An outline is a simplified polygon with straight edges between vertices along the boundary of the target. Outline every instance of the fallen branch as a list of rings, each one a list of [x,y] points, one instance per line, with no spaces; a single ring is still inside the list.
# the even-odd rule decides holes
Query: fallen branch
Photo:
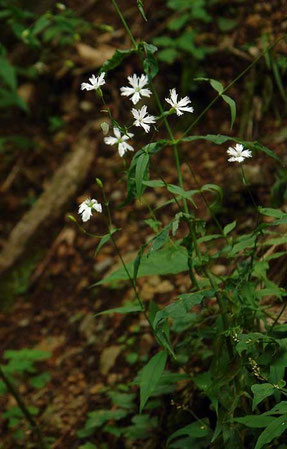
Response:
[[[29,252],[31,243],[42,236],[46,236],[53,223],[63,215],[68,204],[74,197],[79,187],[86,178],[90,169],[95,156],[96,147],[95,142],[89,137],[91,125],[88,125],[82,132],[77,143],[74,144],[71,154],[65,159],[52,178],[49,185],[41,195],[35,204],[23,217],[11,232],[7,242],[4,246],[0,254],[0,274],[6,273],[16,265],[26,252]]]

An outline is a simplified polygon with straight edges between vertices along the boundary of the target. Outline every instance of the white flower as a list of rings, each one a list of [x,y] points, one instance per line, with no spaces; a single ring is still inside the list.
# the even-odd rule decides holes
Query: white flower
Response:
[[[131,112],[136,120],[135,120],[133,124],[138,127],[139,126],[143,127],[146,133],[148,133],[150,129],[149,123],[150,124],[155,123],[155,117],[147,114],[147,108],[145,105],[139,110],[133,108]]]
[[[126,150],[133,151],[134,151],[134,148],[126,142],[129,139],[133,137],[133,133],[128,133],[121,135],[120,131],[116,126],[113,130],[115,137],[109,136],[104,138],[104,142],[108,145],[113,145],[117,144],[118,146],[118,150],[121,157],[128,151]]]
[[[97,200],[88,198],[83,202],[80,204],[78,212],[80,214],[82,214],[82,218],[83,222],[84,222],[88,221],[91,217],[92,215],[92,211],[95,210],[100,213],[102,212],[102,208],[101,204],[97,202]]]
[[[104,85],[105,83],[104,76],[105,78],[105,72],[103,72],[99,77],[95,77],[93,74],[91,78],[89,78],[90,84],[88,83],[82,83],[81,86],[81,90],[91,90],[95,89],[96,90],[100,88],[100,86]]]
[[[187,96],[183,98],[178,101],[177,99],[178,95],[175,88],[174,88],[170,90],[170,98],[166,98],[165,100],[175,109],[177,115],[179,116],[183,114],[183,112],[188,112],[192,113],[194,110],[192,106],[189,106],[190,102],[190,100]]]
[[[128,77],[129,84],[133,87],[122,87],[120,88],[122,97],[123,96],[131,96],[131,101],[132,99],[133,104],[137,104],[141,97],[142,96],[147,97],[151,97],[149,96],[153,93],[148,89],[143,87],[148,83],[148,78],[143,73],[140,78],[135,74],[133,75]]]
[[[243,162],[245,158],[249,158],[253,156],[252,155],[251,151],[247,149],[245,151],[242,144],[237,144],[236,143],[235,148],[231,147],[228,148],[227,152],[231,157],[227,160],[230,162],[239,162],[239,163]]]

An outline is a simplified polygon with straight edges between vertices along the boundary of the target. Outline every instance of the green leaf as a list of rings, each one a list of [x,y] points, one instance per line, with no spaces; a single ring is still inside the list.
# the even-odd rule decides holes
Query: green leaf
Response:
[[[216,207],[216,206],[221,204],[223,200],[223,193],[222,188],[214,184],[206,184],[200,188],[200,192],[205,192],[205,191],[214,193],[216,194],[216,198],[214,202],[210,205],[211,208]]]
[[[168,438],[167,442],[168,444],[173,440],[181,436],[186,435],[190,436],[194,438],[201,438],[206,437],[209,433],[209,426],[205,423],[197,421],[180,429],[175,432]]]
[[[251,389],[254,395],[252,406],[252,411],[254,411],[254,410],[259,403],[263,401],[266,397],[268,397],[274,393],[275,389],[273,385],[268,383],[264,383],[262,384],[256,384],[251,387]]]
[[[260,214],[276,218],[282,218],[285,216],[287,216],[287,214],[286,214],[279,209],[269,208],[264,208],[259,206],[258,209],[258,210]]]
[[[51,357],[51,353],[47,351],[43,351],[34,349],[23,348],[25,349],[17,350],[8,350],[4,352],[4,358],[7,359],[20,361],[18,360],[36,361],[40,361],[45,360]]]
[[[156,236],[152,239],[152,243],[149,251],[147,255],[148,257],[154,251],[156,251],[160,249],[169,239],[169,234],[172,224],[173,223],[169,223],[163,230],[159,232],[157,236]]]
[[[20,108],[26,112],[28,112],[29,109],[26,102],[23,101],[21,97],[19,97],[16,91],[9,91],[8,89],[0,88],[0,108],[7,108],[12,106],[16,106]]]
[[[236,104],[234,100],[230,97],[226,95],[222,95],[223,100],[229,105],[231,114],[231,125],[230,127],[232,130],[233,126],[236,116]]]
[[[140,413],[141,413],[148,399],[154,390],[164,370],[167,358],[167,351],[161,351],[153,356],[145,366],[142,371],[141,375],[140,388]]]
[[[147,20],[144,10],[144,5],[142,0],[137,0],[137,5],[140,12],[140,13],[145,21],[147,21]]]
[[[158,275],[175,274],[185,271],[188,271],[187,254],[186,249],[182,247],[177,243],[168,244],[163,248],[150,254],[149,257],[143,255],[137,277],[148,276],[158,274]],[[129,279],[126,272],[123,267],[109,275],[98,282],[93,286],[109,283],[114,281],[127,280]],[[132,273],[134,262],[126,263],[127,270]]]
[[[137,276],[141,261],[142,258],[145,250],[148,244],[149,243],[146,243],[142,245],[138,253],[134,262],[133,281],[135,285],[137,277]]]
[[[197,191],[199,190],[194,190],[186,191],[182,188],[179,186],[171,184],[168,184],[167,186],[167,190],[175,195],[177,195],[183,198],[187,199],[193,204],[196,209],[197,207],[195,203],[192,198],[192,196],[199,192]]]
[[[95,314],[95,316],[103,315],[117,313],[121,314],[125,314],[132,313],[141,312],[142,310],[141,306],[138,304],[126,304],[125,306],[109,309]]]
[[[113,404],[121,408],[123,408],[131,410],[135,407],[134,401],[136,396],[136,394],[123,393],[116,391],[110,391],[107,393]]]
[[[120,409],[116,409],[112,410],[98,410],[88,413],[88,418],[83,429],[77,431],[77,436],[80,438],[84,438],[89,436],[93,434],[97,428],[102,427],[107,421],[114,420],[119,420],[126,417],[128,413],[126,410]]]
[[[135,52],[135,48],[130,48],[132,49],[122,50],[116,50],[113,56],[104,63],[101,68],[99,72],[99,73],[106,72],[107,72],[114,69],[120,65],[123,61],[125,59]]]
[[[245,235],[235,244],[230,252],[229,251],[228,257],[233,257],[239,252],[245,250],[245,249],[254,247],[254,244],[256,239],[256,235],[251,236],[249,235]]]
[[[157,417],[152,417],[148,414],[144,414],[138,415],[133,416],[132,420],[132,424],[124,429],[124,433],[125,437],[129,440],[136,440],[136,441],[148,438],[152,432],[154,433],[158,423]]]
[[[89,442],[88,442],[82,445],[80,445],[78,449],[96,449],[99,447],[94,444]]]
[[[226,236],[235,228],[237,223],[236,220],[231,223],[230,223],[224,227],[223,232],[224,236]]]
[[[120,230],[119,228],[113,228],[115,229],[111,229],[110,232],[102,237],[96,249],[94,256],[96,257],[102,247],[111,239],[111,235]]]
[[[218,81],[214,79],[210,79],[209,81],[211,86],[220,94],[222,94],[222,93],[224,89],[223,84]]]
[[[265,429],[260,435],[258,439],[256,444],[255,449],[260,449],[265,445],[269,443],[273,440],[281,435],[287,428],[287,415],[283,415],[278,417],[273,419],[273,420]]]
[[[15,68],[11,65],[6,56],[2,55],[0,55],[0,75],[5,83],[6,84],[13,90],[15,91],[17,88],[17,81]]]
[[[172,31],[176,31],[182,28],[190,19],[190,14],[188,13],[184,13],[186,14],[181,14],[181,15],[174,18],[168,23],[168,29]]]
[[[235,422],[238,422],[250,428],[260,428],[265,427],[268,425],[272,422],[274,418],[270,416],[258,415],[247,415],[247,416],[235,418],[234,419]]]
[[[171,64],[175,61],[179,54],[177,50],[173,48],[168,48],[161,50],[158,54],[158,58],[162,61],[166,63]]]
[[[169,144],[169,141],[165,140],[159,140],[159,141],[151,143],[142,148],[141,150],[137,151],[133,157],[127,174],[128,178],[127,192],[127,196],[125,200],[120,206],[123,207],[128,204],[129,204],[135,199],[137,195],[135,179],[135,175],[137,163],[138,158],[144,153],[148,153],[150,155],[156,154],[158,152],[163,148]]]
[[[233,29],[237,26],[237,21],[233,19],[231,19],[224,17],[219,17],[218,20],[218,26],[220,30],[220,31],[225,32],[231,31]]]
[[[167,185],[161,180],[149,180],[147,181],[143,181],[143,184],[146,186],[154,188],[160,187],[164,187]]]
[[[264,413],[264,415],[269,416],[267,415],[278,414],[287,414],[287,401],[282,401],[276,405],[270,410],[269,411]]]
[[[30,378],[30,383],[33,387],[38,389],[41,388],[42,388],[50,381],[51,377],[49,373],[48,372],[44,372],[37,376],[35,376]]]
[[[154,320],[153,325],[155,329],[161,322],[168,318],[174,319],[178,319],[186,316],[187,314],[193,306],[200,304],[205,297],[209,298],[215,295],[213,290],[206,290],[204,291],[195,293],[191,293],[183,294],[178,296],[178,300],[170,304],[161,310],[157,312]]]
[[[143,185],[143,181],[146,175],[149,162],[149,154],[147,153],[142,153],[138,158],[137,160],[135,178],[136,186],[136,190],[138,199],[141,199],[142,194],[144,189]]]
[[[156,46],[169,47],[173,47],[174,45],[174,41],[171,37],[167,36],[161,36],[154,38],[153,41]]]
[[[150,82],[155,76],[156,76],[159,70],[158,64],[156,59],[154,55],[157,50],[157,47],[151,44],[144,42],[143,41],[143,45],[146,56],[143,62],[143,65],[144,71],[148,77]]]

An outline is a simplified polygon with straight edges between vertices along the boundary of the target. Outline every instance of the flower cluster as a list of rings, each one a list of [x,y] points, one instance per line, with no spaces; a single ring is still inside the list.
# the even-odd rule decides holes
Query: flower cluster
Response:
[[[144,96],[148,98],[152,95],[152,91],[147,87],[149,82],[148,77],[143,74],[140,76],[134,74],[128,77],[129,86],[121,87],[120,89],[121,95],[129,98],[135,106]],[[134,151],[134,147],[127,142],[135,135],[127,131],[128,128],[122,128],[118,125],[113,128],[114,136],[108,136],[103,138],[106,145],[117,145],[119,154],[122,158],[127,151]],[[193,113],[194,109],[188,96],[178,99],[178,95],[175,88],[170,90],[170,96],[164,100],[172,107],[164,114],[168,115],[174,113],[179,116],[186,112]],[[147,106],[143,105],[140,109],[132,108],[131,111],[134,120],[131,126],[142,127],[147,134],[150,130],[152,124],[153,126],[159,118],[149,114],[147,110]],[[235,147],[229,147],[227,151],[229,157],[228,161],[241,163],[247,158],[253,157],[251,151],[244,148],[242,144],[236,144]],[[79,214],[81,214],[84,222],[90,219],[93,211],[102,212],[102,206],[94,199],[86,199],[79,207]],[[97,78],[94,74],[89,79],[89,83],[81,83],[81,89],[89,91],[94,90],[98,91],[102,96],[100,88],[105,84],[105,73],[103,72]]]
[[[129,86],[125,86],[120,88],[121,95],[129,98],[135,106],[144,96],[148,98],[152,95],[152,91],[147,88],[148,82],[148,77],[143,74],[139,76],[134,74],[128,77]],[[185,97],[178,100],[178,95],[175,88],[170,90],[170,97],[165,99],[166,101],[171,107],[168,113],[176,113],[179,117],[185,112],[190,112],[191,114],[194,110],[191,105],[189,97]],[[133,126],[142,127],[147,134],[150,130],[151,126],[155,124],[158,117],[148,114],[147,108],[146,104],[139,109],[132,108],[131,112],[134,118]],[[133,151],[133,147],[125,142],[134,135],[125,131],[122,135],[119,127],[114,127],[114,133],[115,137],[111,136],[105,138],[104,140],[107,145],[118,145],[118,150],[121,157],[125,154],[127,150]],[[103,72],[98,78],[93,75],[89,79],[90,83],[81,83],[81,90],[98,90],[101,86],[105,84],[105,73]]]

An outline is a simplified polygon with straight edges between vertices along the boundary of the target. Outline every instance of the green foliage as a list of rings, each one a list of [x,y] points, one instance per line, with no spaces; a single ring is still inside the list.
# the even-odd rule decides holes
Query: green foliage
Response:
[[[29,383],[30,387],[37,389],[37,390],[43,388],[50,380],[50,375],[48,372],[44,371],[37,375],[39,369],[37,364],[46,360],[52,356],[49,352],[34,349],[24,348],[20,350],[8,350],[4,351],[3,358],[7,361],[5,365],[1,365],[1,369],[10,384],[18,390],[19,386],[24,385]],[[26,438],[25,427],[25,416],[21,408],[18,406],[9,406],[2,414],[2,418],[7,422],[10,429],[15,440],[23,440]],[[11,394],[9,387],[3,377],[1,375],[0,388],[0,395],[4,395]],[[39,409],[33,406],[28,406],[27,409],[31,416],[35,416],[39,414]]]
[[[140,413],[141,413],[148,399],[155,389],[164,370],[167,358],[167,354],[165,351],[161,351],[151,358],[144,368],[141,374],[140,389]]]
[[[23,8],[17,1],[9,0],[0,0],[0,26],[4,36],[0,48],[0,109],[7,109],[13,107],[19,108],[27,113],[29,110],[27,103],[18,95],[17,90],[19,83],[19,75],[27,77],[36,77],[37,75],[34,65],[27,67],[18,67],[11,62],[9,57],[10,53],[10,41],[18,40],[28,48],[32,48],[41,61],[41,53],[50,47],[51,51],[55,47],[71,45],[80,39],[80,35],[88,31],[89,27],[88,23],[77,17],[71,9],[67,8],[61,9],[55,8],[55,12],[48,11],[38,16],[32,12],[28,8]],[[52,125],[55,131],[55,125]]]

